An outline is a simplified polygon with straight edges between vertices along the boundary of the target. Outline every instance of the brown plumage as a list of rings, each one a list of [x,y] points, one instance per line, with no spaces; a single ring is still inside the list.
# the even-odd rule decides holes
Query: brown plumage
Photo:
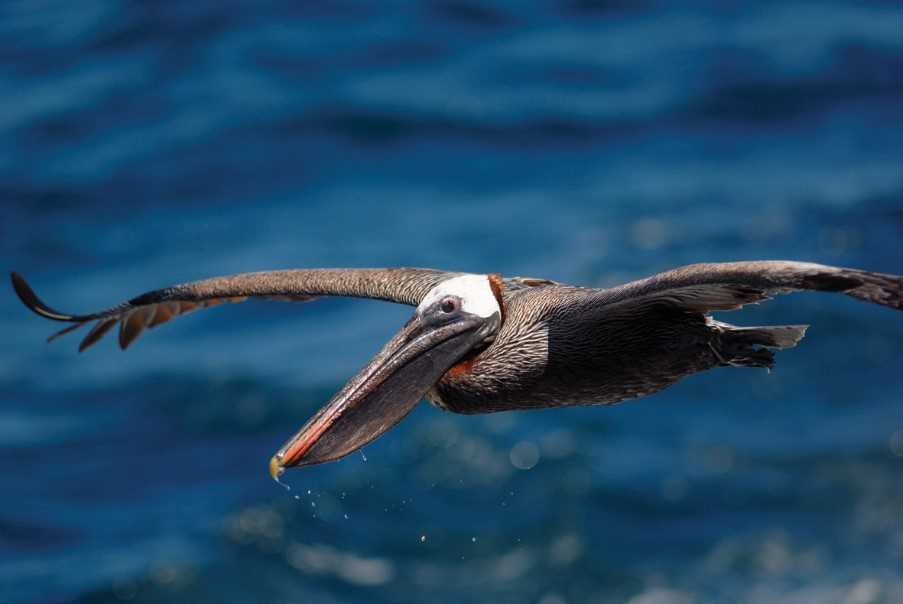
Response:
[[[225,302],[238,303],[252,297],[288,301],[306,302],[321,296],[349,296],[375,299],[415,305],[429,289],[451,273],[429,269],[400,269],[302,269],[255,272],[207,279],[150,291],[113,307],[89,314],[75,315],[53,310],[41,301],[22,277],[14,272],[11,276],[13,287],[25,305],[38,314],[49,319],[76,323],[48,337],[52,340],[81,326],[96,321],[95,326],[81,342],[79,352],[99,341],[116,323],[120,325],[119,345],[124,351],[147,327],[153,328],[194,310],[211,307]]]
[[[514,293],[507,298],[509,319],[502,324],[494,344],[476,358],[467,374],[447,374],[427,395],[438,406],[463,414],[569,405],[609,404],[654,393],[688,375],[719,366],[774,367],[774,349],[794,347],[805,334],[807,326],[738,327],[712,319],[708,313],[738,309],[746,304],[761,302],[777,294],[801,290],[836,292],[900,310],[903,305],[903,277],[799,262],[759,261],[689,265],[610,289],[576,288],[559,284]]]
[[[308,301],[321,296],[349,296],[378,299],[418,306],[417,312],[397,337],[286,446],[295,459],[279,453],[277,467],[325,461],[348,453],[343,437],[358,448],[402,418],[423,394],[436,405],[462,414],[568,405],[609,404],[654,393],[688,375],[719,366],[773,367],[775,349],[793,347],[805,334],[806,326],[737,327],[714,319],[708,313],[736,309],[780,293],[802,290],[832,291],[899,310],[903,305],[903,277],[794,261],[756,261],[690,265],[609,289],[576,287],[544,279],[490,275],[462,281],[464,274],[427,269],[314,269],[261,272],[214,278],[148,292],[110,309],[83,315],[64,314],[44,305],[22,278],[13,272],[12,284],[25,305],[45,318],[74,323],[50,339],[94,321],[79,349],[84,351],[118,323],[120,345],[124,350],[145,331],[198,308],[255,297]],[[397,361],[413,344],[444,355],[422,365],[437,374],[420,384],[425,368],[408,378],[416,387],[398,377],[413,360]],[[380,422],[376,412],[360,406],[364,400],[377,400],[382,409],[392,409],[382,388],[388,383],[403,390],[406,408],[391,411],[392,420]],[[468,323],[456,331],[448,331],[457,319]],[[449,284],[468,282],[460,292]],[[316,449],[321,438],[330,445]],[[466,308],[481,308],[475,316]]]

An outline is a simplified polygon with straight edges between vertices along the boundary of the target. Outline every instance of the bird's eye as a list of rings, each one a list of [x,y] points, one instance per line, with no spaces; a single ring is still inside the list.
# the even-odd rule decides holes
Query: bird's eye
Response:
[[[456,298],[449,297],[442,300],[440,304],[440,310],[444,313],[450,313],[454,312],[459,308],[459,304]]]

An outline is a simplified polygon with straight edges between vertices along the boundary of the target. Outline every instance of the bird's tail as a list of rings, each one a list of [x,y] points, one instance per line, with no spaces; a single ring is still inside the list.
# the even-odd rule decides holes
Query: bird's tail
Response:
[[[763,326],[747,327],[740,327],[712,320],[711,323],[718,333],[718,337],[711,343],[712,349],[721,365],[774,368],[774,350],[794,347],[805,335],[808,325]]]

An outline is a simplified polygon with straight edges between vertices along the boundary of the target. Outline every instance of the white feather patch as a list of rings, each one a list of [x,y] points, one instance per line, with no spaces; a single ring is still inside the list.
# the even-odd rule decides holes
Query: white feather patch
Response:
[[[496,313],[502,314],[500,308],[492,289],[489,279],[487,275],[463,275],[442,282],[429,291],[418,307],[419,310],[433,304],[443,297],[451,295],[460,298],[462,302],[462,311],[485,318],[489,317]]]

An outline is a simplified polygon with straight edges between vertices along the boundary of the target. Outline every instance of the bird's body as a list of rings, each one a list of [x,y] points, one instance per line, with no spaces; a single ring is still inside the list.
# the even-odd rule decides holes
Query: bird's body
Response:
[[[761,301],[776,293],[797,289],[850,290],[851,295],[900,308],[900,277],[880,276],[896,289],[896,295],[874,283],[856,292],[860,271],[837,269],[836,275],[820,266],[802,263],[760,262],[694,265],[611,289],[580,288],[554,283],[508,291],[503,300],[508,314],[492,344],[483,352],[452,367],[426,396],[435,405],[459,413],[478,413],[559,406],[610,404],[654,393],[691,374],[721,366],[773,367],[775,349],[792,347],[804,336],[807,326],[738,327],[712,319],[709,311],[737,309],[745,303]]]
[[[252,296],[304,301],[332,295],[374,298],[418,306],[416,313],[397,336],[275,455],[270,470],[337,459],[370,441],[402,419],[423,396],[445,410],[468,414],[573,405],[610,404],[654,393],[693,373],[721,366],[773,367],[775,349],[792,347],[803,337],[807,326],[737,327],[711,318],[710,312],[736,309],[780,293],[806,289],[841,293],[896,309],[903,307],[903,277],[801,262],[757,261],[690,265],[610,289],[576,287],[544,279],[453,273],[428,269],[307,269],[243,274],[200,281],[149,292],[110,309],[87,315],[67,315],[45,306],[21,277],[13,273],[13,285],[26,306],[47,318],[75,323],[52,338],[90,322],[96,322],[79,349],[87,348],[118,323],[120,347],[125,348],[148,327],[154,327],[184,312],[226,301],[233,302]]]
[[[520,291],[506,299],[507,315],[493,343],[484,351],[453,366],[428,393],[427,398],[439,407],[459,413],[483,413],[507,410],[577,405],[610,404],[652,393],[689,374],[716,366],[718,362],[711,346],[717,344],[719,330],[699,314],[687,313],[662,304],[628,305],[606,304],[600,297],[600,290],[556,286]]]

